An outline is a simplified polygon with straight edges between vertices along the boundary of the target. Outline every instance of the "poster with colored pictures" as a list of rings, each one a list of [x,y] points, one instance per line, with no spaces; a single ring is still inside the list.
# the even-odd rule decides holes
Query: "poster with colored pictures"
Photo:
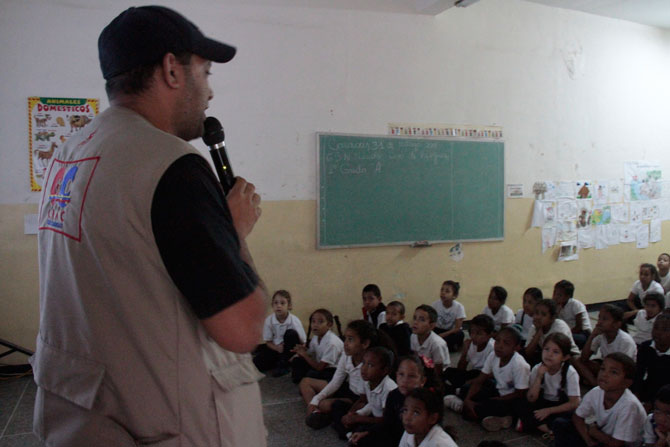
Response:
[[[47,166],[55,151],[64,144],[72,134],[84,128],[99,112],[99,99],[77,98],[28,97],[28,116],[30,179],[31,191],[41,191],[45,179]]]

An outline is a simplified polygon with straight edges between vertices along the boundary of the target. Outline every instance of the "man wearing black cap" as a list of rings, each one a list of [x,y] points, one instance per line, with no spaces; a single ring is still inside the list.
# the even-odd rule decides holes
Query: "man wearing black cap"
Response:
[[[239,177],[226,198],[206,160],[187,141],[202,136],[204,113],[213,94],[207,80],[212,62],[224,63],[232,59],[236,49],[205,37],[191,22],[168,8],[147,6],[125,10],[102,31],[98,43],[101,68],[111,106],[53,156],[41,200],[39,243],[41,320],[36,353],[32,360],[37,386],[34,425],[35,433],[50,446],[264,446],[266,442],[257,382],[260,376],[247,354],[260,340],[267,296],[245,242],[260,215],[260,199],[252,185]]]

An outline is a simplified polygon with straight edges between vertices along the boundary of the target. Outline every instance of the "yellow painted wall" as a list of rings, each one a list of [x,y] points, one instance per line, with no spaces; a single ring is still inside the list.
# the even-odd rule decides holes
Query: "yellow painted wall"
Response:
[[[541,254],[540,229],[529,228],[533,199],[513,199],[506,202],[505,242],[464,243],[465,258],[459,263],[449,257],[450,243],[424,248],[397,246],[327,250],[316,250],[316,201],[280,201],[264,203],[262,216],[249,241],[256,264],[270,291],[285,287],[294,296],[294,311],[306,325],[309,313],[319,307],[324,307],[339,315],[343,323],[360,316],[360,291],[365,284],[372,282],[380,285],[385,302],[401,297],[408,309],[436,300],[442,281],[449,279],[459,281],[462,286],[460,300],[464,305],[469,318],[482,311],[491,285],[503,285],[509,292],[508,304],[515,310],[521,307],[521,294],[527,287],[537,286],[550,295],[553,284],[564,277],[576,284],[576,297],[587,303],[625,298],[637,274],[637,267],[643,262],[655,262],[659,252],[668,251],[667,243],[659,242],[642,251],[633,244],[622,244],[603,250],[582,250],[578,261],[556,263],[557,249]],[[37,205],[0,205],[0,314],[2,318],[0,337],[33,349],[39,323],[38,308],[37,236],[23,234],[23,216],[37,212]],[[2,361],[24,363],[25,357],[15,354]],[[663,222],[664,234],[670,231],[670,222]]]

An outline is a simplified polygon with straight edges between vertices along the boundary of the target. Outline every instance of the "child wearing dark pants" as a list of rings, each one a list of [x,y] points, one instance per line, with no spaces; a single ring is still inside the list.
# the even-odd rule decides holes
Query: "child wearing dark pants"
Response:
[[[665,385],[670,384],[670,314],[664,312],[657,316],[652,329],[652,340],[643,343],[638,346],[636,372],[632,390],[648,409],[650,409],[656,392]]]
[[[283,340],[283,350],[281,353],[268,347],[268,344],[263,344],[258,347],[253,359],[253,361],[259,371],[264,372],[276,367],[280,368],[272,375],[279,375],[284,372],[284,367],[288,373],[289,360],[294,354],[291,352],[297,344],[301,343],[300,337],[297,331],[290,329],[284,333]]]
[[[520,347],[521,335],[519,331],[512,327],[503,327],[496,335],[494,347],[494,352],[490,354],[479,376],[473,381],[463,405],[463,413],[465,418],[481,420],[483,428],[490,432],[510,427],[513,421],[512,412],[515,402],[524,398],[529,385],[530,366],[517,351]],[[491,379],[495,379],[496,386],[493,390],[488,386],[484,386]]]
[[[458,351],[463,344],[464,337],[464,333],[462,329],[463,322],[466,317],[464,306],[456,300],[459,294],[460,284],[454,281],[449,280],[442,283],[440,294],[440,300],[434,302],[432,306],[437,311],[438,317],[436,326],[434,332],[436,333],[446,341],[450,352]]]
[[[544,433],[551,433],[552,422],[559,417],[569,418],[580,403],[580,396],[579,377],[576,371],[570,364],[572,343],[567,335],[560,333],[550,333],[544,341],[542,352],[542,363],[535,365],[531,372],[529,389],[526,402],[520,402],[515,409],[520,421],[516,428],[520,431],[531,432],[537,429]]]
[[[488,315],[481,314],[476,316],[471,320],[469,329],[470,339],[466,340],[463,346],[463,353],[456,368],[447,368],[443,375],[446,383],[446,395],[444,402],[447,407],[456,411],[460,411],[469,387],[469,383],[477,377],[484,365],[487,358],[494,351],[494,342],[492,336],[494,329],[494,320]]]
[[[310,324],[307,335],[312,337],[307,348],[304,344],[297,344],[292,351],[295,355],[290,361],[292,373],[292,379],[294,383],[299,383],[304,377],[328,381],[333,377],[341,355],[343,351],[343,341],[331,331],[334,321],[331,311],[324,309],[317,309],[310,315]]]

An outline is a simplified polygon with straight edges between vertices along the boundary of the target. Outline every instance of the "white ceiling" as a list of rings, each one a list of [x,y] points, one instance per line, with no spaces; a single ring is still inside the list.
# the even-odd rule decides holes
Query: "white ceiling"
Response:
[[[670,0],[525,0],[532,2],[549,6],[575,10],[598,15],[626,20],[652,26],[670,29]],[[421,14],[439,14],[452,7],[456,0],[246,0],[245,3],[275,6],[291,6],[378,11],[398,13]],[[463,0],[477,2],[496,1],[500,0]]]
[[[581,11],[598,15],[626,20],[652,26],[668,29],[670,29],[670,0],[525,0],[549,6]]]

